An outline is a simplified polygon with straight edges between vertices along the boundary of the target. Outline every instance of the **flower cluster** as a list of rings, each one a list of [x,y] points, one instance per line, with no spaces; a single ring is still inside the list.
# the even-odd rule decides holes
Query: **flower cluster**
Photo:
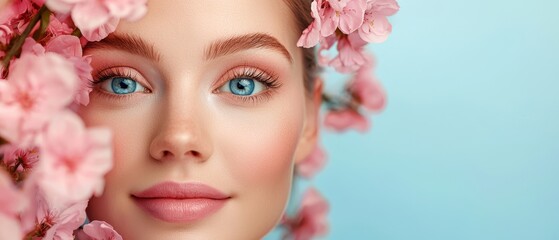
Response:
[[[386,17],[393,15],[400,9],[396,0],[313,0],[311,4],[311,15],[314,20],[303,32],[297,43],[298,47],[311,48],[318,45],[318,63],[323,67],[332,67],[339,73],[351,75],[351,79],[347,81],[341,94],[334,95],[323,93],[322,98],[327,110],[324,120],[324,125],[330,129],[339,132],[354,129],[364,132],[370,129],[370,121],[365,115],[369,112],[377,112],[384,108],[386,99],[385,92],[373,73],[374,67],[374,59],[371,54],[365,52],[365,46],[369,43],[380,43],[386,40],[393,28]],[[328,209],[328,203],[312,186],[304,194],[298,212],[293,216],[285,216],[281,224],[285,230],[284,239],[309,239],[326,234],[328,227],[326,216]],[[321,146],[317,145],[312,153],[296,167],[298,175],[306,179],[310,179],[324,167],[327,156]],[[326,55],[336,45],[337,55],[332,58]]]
[[[110,33],[115,31],[120,19],[124,19],[130,21],[135,21],[142,17],[147,11],[146,0],[104,0],[100,1],[88,0],[47,0],[45,3],[49,9],[60,14],[70,14],[73,22],[87,40],[92,41],[98,41],[104,38]]]
[[[83,122],[72,109],[79,105],[88,105],[91,76],[90,56],[83,56],[82,48],[87,42],[100,40],[115,30],[119,19],[136,20],[146,14],[146,0],[14,0],[0,14],[0,57],[2,61],[0,83],[0,194],[0,230],[3,239],[73,239],[76,234],[82,239],[122,239],[106,222],[94,221],[80,228],[86,220],[85,208],[91,196],[101,194],[104,187],[103,177],[112,167],[111,132],[106,128],[86,128]]]
[[[384,107],[385,95],[381,86],[373,74],[374,64],[373,57],[365,52],[365,46],[369,43],[380,43],[386,40],[393,28],[386,17],[393,15],[400,9],[396,0],[314,0],[311,5],[311,14],[314,20],[308,28],[304,30],[297,44],[300,47],[310,48],[320,44],[318,51],[320,65],[332,67],[340,73],[354,74],[353,79],[349,81],[342,96],[333,96],[325,95],[323,99],[330,110],[325,119],[325,125],[337,131],[343,131],[350,128],[354,128],[360,131],[367,131],[369,127],[369,122],[360,111],[379,111]],[[324,54],[336,45],[337,53],[336,57],[329,57]]]

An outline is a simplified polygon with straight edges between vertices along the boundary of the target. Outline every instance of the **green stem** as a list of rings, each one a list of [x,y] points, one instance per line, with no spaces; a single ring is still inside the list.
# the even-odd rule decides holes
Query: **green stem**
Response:
[[[45,5],[39,9],[39,10],[33,17],[30,21],[28,25],[21,35],[17,36],[14,40],[14,43],[7,53],[2,61],[2,64],[7,70],[11,59],[21,51],[21,48],[25,40],[30,34],[32,30],[40,19],[43,13],[48,10]]]
[[[39,30],[34,33],[33,38],[37,41],[39,41],[43,36],[47,30],[48,26],[50,22],[50,11],[45,11],[41,13],[41,17]]]

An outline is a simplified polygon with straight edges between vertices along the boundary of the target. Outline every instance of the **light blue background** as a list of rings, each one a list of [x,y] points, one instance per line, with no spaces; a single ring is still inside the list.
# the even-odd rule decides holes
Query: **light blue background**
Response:
[[[342,135],[323,132],[323,142],[329,153],[329,164],[312,182],[328,199],[331,205],[329,235],[324,239],[402,239],[419,240],[504,239],[551,240],[559,237],[559,1],[547,0],[523,1],[499,0],[488,1],[400,0],[401,10],[391,21],[395,28],[388,42],[371,47],[378,59],[377,75],[382,81],[388,94],[388,105],[383,113],[373,117],[373,130],[366,134],[351,132]]]

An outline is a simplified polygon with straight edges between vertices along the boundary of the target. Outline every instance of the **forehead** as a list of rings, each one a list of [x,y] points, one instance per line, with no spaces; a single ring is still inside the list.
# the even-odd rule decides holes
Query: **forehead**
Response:
[[[153,44],[157,50],[161,52],[163,56],[176,54],[183,56],[187,54],[198,59],[203,59],[204,47],[215,40],[253,33],[264,33],[275,37],[295,57],[298,51],[296,42],[300,34],[296,27],[295,20],[292,12],[283,0],[154,0],[150,0],[148,4],[148,14],[138,22],[128,22],[122,21],[116,32],[136,35]]]

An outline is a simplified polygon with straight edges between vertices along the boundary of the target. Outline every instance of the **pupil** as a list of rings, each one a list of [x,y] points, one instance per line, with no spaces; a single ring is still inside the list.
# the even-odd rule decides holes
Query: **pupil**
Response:
[[[239,81],[237,84],[237,88],[241,90],[245,90],[245,86],[246,87],[243,83],[245,82],[243,81]]]
[[[119,84],[121,88],[128,88],[129,86],[125,81],[121,81]]]

